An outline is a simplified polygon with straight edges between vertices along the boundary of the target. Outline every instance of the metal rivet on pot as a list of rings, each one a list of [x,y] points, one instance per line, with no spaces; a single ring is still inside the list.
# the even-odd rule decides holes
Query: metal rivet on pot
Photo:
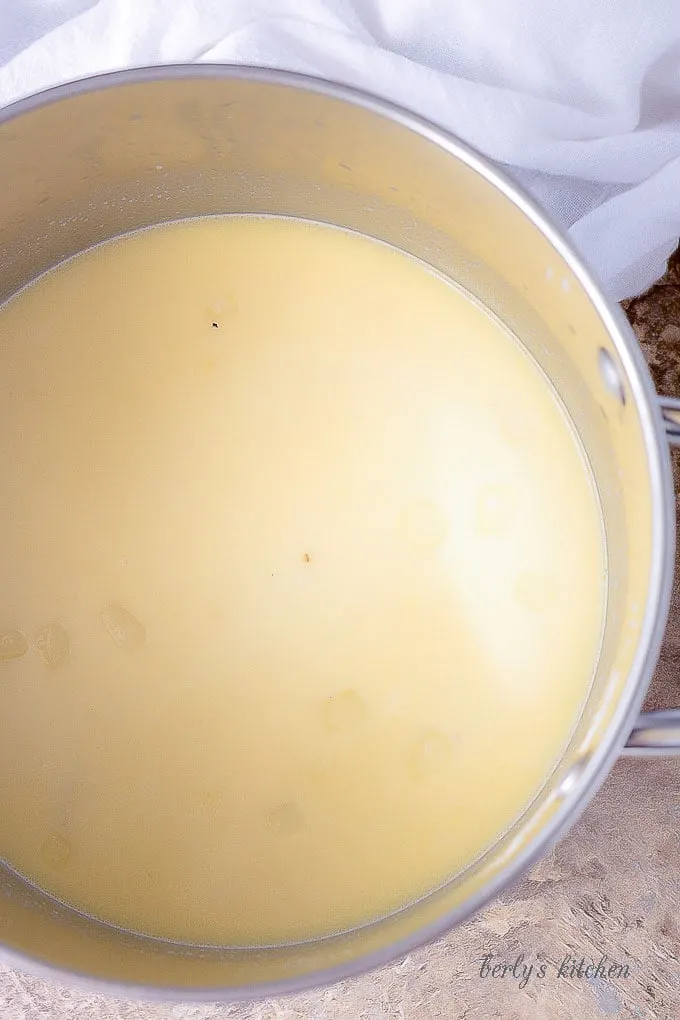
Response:
[[[588,763],[588,757],[581,757],[569,770],[560,783],[556,791],[558,796],[565,797],[571,795],[578,784]]]
[[[600,374],[605,386],[611,395],[618,399],[623,406],[626,402],[626,396],[624,387],[621,379],[619,370],[611,354],[604,348],[600,348],[598,352],[598,367]]]

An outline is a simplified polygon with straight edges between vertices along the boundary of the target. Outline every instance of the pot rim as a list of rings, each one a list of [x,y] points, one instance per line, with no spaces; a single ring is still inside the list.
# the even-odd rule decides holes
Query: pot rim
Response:
[[[651,376],[637,339],[620,308],[609,300],[560,227],[549,220],[534,199],[488,159],[444,129],[387,100],[357,88],[310,75],[270,67],[204,62],[195,64],[164,64],[136,67],[76,79],[21,98],[0,109],[0,125],[42,107],[83,94],[129,85],[183,79],[240,79],[297,89],[354,105],[392,121],[430,141],[478,173],[515,205],[557,250],[579,282],[605,326],[623,366],[640,419],[650,474],[652,505],[652,543],[649,598],[646,605],[636,655],[606,732],[585,766],[579,767],[576,777],[552,818],[497,875],[458,906],[436,921],[385,947],[342,964],[298,977],[246,986],[150,986],[133,982],[119,982],[62,968],[0,944],[0,962],[45,979],[66,982],[90,992],[138,1000],[200,1002],[239,1002],[302,992],[350,978],[390,963],[444,935],[483,908],[530,867],[575,824],[617,760],[641,708],[659,653],[668,615],[674,569],[675,529],[674,489],[665,429]]]

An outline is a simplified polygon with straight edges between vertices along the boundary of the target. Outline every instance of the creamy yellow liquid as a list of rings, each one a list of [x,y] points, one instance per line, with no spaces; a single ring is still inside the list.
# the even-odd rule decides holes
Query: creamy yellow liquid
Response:
[[[273,943],[346,929],[397,909],[447,880],[497,839],[541,787],[575,723],[594,669],[602,623],[604,552],[598,504],[584,460],[561,408],[535,364],[496,322],[456,289],[405,255],[354,234],[288,220],[234,218],[184,222],[124,237],[71,260],[17,295],[0,313],[0,857],[58,898],[116,925],[173,939],[220,944]]]

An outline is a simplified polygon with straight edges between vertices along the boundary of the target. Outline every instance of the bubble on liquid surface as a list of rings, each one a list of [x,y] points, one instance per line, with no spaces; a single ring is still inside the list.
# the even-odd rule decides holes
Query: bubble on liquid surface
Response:
[[[486,535],[499,535],[507,531],[513,521],[514,505],[512,490],[509,486],[500,484],[492,484],[482,487],[478,492],[475,515],[475,523],[477,531]]]
[[[549,575],[534,571],[524,571],[519,577],[515,586],[515,596],[519,604],[526,608],[536,611],[547,609],[554,605],[557,597],[557,584],[555,578]]]
[[[41,857],[46,864],[52,867],[58,867],[67,863],[71,855],[71,844],[64,836],[58,833],[52,833],[43,840],[40,849],[40,853]]]
[[[138,650],[146,644],[146,630],[137,618],[125,608],[117,604],[110,604],[102,613],[102,622],[107,632],[113,641],[122,648],[131,651]]]
[[[410,771],[417,779],[425,779],[443,770],[450,762],[453,752],[453,744],[451,739],[441,731],[431,729],[424,732],[416,741],[411,751],[410,758]]]
[[[284,802],[271,810],[267,817],[267,825],[273,832],[279,835],[291,835],[300,831],[304,828],[305,824],[304,816],[299,806],[293,802]]]
[[[200,804],[205,808],[212,812],[216,812],[223,807],[223,794],[220,788],[205,788],[200,795]]]
[[[0,663],[7,662],[20,658],[28,652],[29,644],[27,638],[20,630],[8,630],[0,631]]]
[[[400,531],[408,542],[415,548],[422,551],[434,550],[442,545],[446,540],[449,529],[449,522],[443,510],[430,500],[422,499],[407,506],[400,516],[398,526]]]
[[[343,732],[350,731],[358,727],[365,719],[367,712],[366,704],[355,689],[347,689],[326,699],[323,706],[323,716],[325,727],[331,732]]]
[[[52,668],[56,668],[64,664],[70,658],[70,641],[69,636],[64,627],[58,622],[52,622],[41,628],[36,637],[36,646],[40,656],[46,665]]]

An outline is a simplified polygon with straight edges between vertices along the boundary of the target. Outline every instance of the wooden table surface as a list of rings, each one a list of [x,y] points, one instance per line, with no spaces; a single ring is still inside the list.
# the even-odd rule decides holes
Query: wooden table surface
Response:
[[[5,1020],[213,1020],[356,1020],[381,1017],[385,1020],[586,1020],[597,1018],[671,1020],[680,1017],[680,758],[660,760],[621,760],[572,832],[527,877],[479,916],[444,939],[381,971],[311,994],[244,1007],[130,1003],[90,996],[0,967],[0,1019]],[[676,254],[663,281],[647,295],[626,303],[626,310],[646,351],[659,392],[680,395],[680,253]],[[669,707],[680,704],[680,585],[676,582],[669,626],[647,707]],[[515,964],[503,977],[482,972],[482,960],[491,954],[487,962]],[[676,485],[680,478],[676,461]]]

